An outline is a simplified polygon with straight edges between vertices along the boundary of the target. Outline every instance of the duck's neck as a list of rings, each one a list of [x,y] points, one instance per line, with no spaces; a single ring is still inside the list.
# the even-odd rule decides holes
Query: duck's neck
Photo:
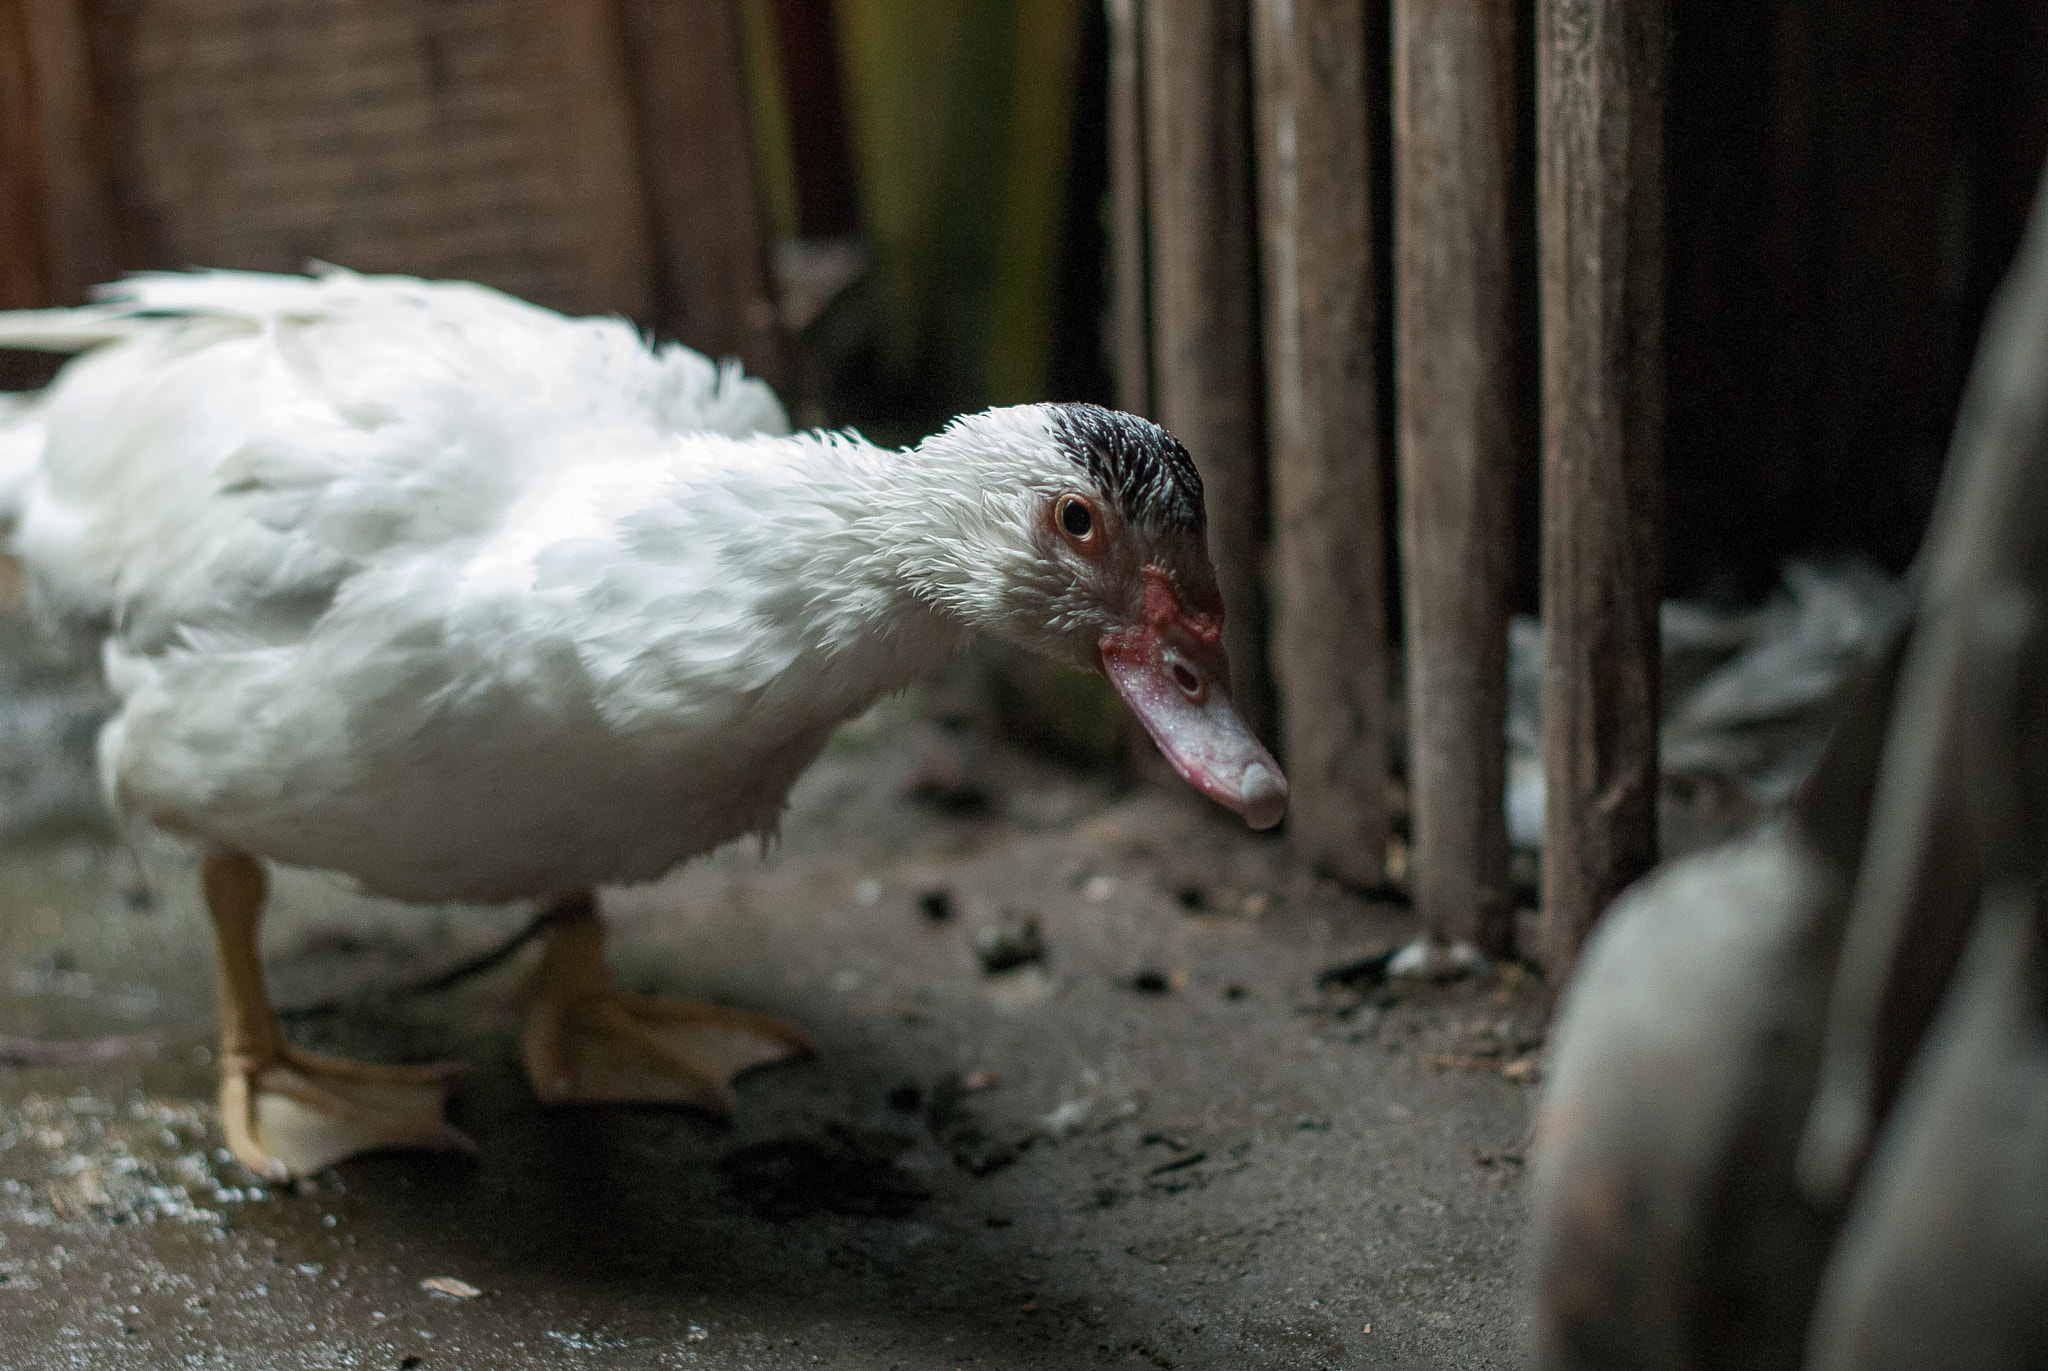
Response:
[[[978,493],[946,478],[946,466],[845,437],[804,436],[737,440],[697,438],[677,482],[660,502],[618,521],[635,608],[620,628],[640,638],[618,646],[645,671],[639,694],[660,683],[669,706],[692,712],[714,701],[792,729],[834,723],[925,674],[963,642],[973,617],[973,597],[952,593],[972,559],[959,547]]]

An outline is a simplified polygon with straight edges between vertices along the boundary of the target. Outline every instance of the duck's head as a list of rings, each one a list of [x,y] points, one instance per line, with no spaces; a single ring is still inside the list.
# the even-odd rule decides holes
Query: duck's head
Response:
[[[1043,404],[993,410],[958,420],[919,448],[932,483],[947,491],[927,509],[924,546],[937,552],[921,576],[928,594],[975,627],[1050,658],[1105,674],[1182,777],[1262,830],[1278,823],[1289,791],[1279,766],[1242,720],[1232,703],[1229,664],[1220,638],[1225,608],[1204,543],[1205,517],[1201,481],[1187,450],[1166,430],[1142,418],[1085,404]]]

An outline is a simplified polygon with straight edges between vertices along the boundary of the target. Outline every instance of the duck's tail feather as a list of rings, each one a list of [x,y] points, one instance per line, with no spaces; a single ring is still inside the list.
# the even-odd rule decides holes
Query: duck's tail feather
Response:
[[[195,282],[216,281],[232,297],[251,294],[246,273],[143,273],[95,289],[96,303],[78,307],[0,311],[0,349],[72,354],[119,342],[160,326],[165,317],[195,312],[189,299]],[[0,548],[10,542],[41,465],[45,443],[43,393],[0,391]]]
[[[136,326],[125,307],[97,305],[76,308],[0,311],[0,349],[68,353],[82,352],[130,335]],[[0,392],[0,542],[11,535],[20,518],[27,491],[41,461],[44,444],[41,392]]]
[[[0,349],[69,353],[80,352],[128,337],[137,331],[139,323],[130,304],[105,304],[80,307],[0,312]]]
[[[0,312],[0,349],[78,353],[162,326],[163,320],[194,316],[209,316],[253,322],[275,315],[317,310],[330,286],[362,279],[341,268],[315,263],[307,276],[224,270],[138,272],[93,288],[94,303],[77,307]]]

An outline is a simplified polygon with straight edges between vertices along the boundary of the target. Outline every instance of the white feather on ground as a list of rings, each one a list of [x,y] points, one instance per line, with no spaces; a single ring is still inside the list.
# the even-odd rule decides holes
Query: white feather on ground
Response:
[[[1735,786],[1757,812],[1771,812],[1787,801],[1817,763],[1856,670],[1877,658],[1907,610],[1908,593],[1902,584],[1865,560],[1792,560],[1784,566],[1782,590],[1759,609],[1725,612],[1687,601],[1666,601],[1660,614],[1665,702],[1659,761],[1665,777],[1720,778]],[[1543,738],[1541,713],[1542,629],[1536,618],[1518,615],[1510,625],[1507,824],[1512,845],[1531,852],[1541,848],[1544,820]]]

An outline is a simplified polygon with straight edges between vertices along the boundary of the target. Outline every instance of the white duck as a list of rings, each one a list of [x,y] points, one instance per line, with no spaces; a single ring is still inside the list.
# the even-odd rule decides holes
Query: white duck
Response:
[[[284,1043],[262,985],[256,938],[268,860],[350,874],[370,893],[426,902],[542,901],[560,914],[518,999],[530,1014],[524,1057],[545,1101],[654,1100],[729,1109],[732,1074],[806,1048],[795,1028],[757,1014],[628,997],[605,974],[593,887],[649,879],[732,838],[772,829],[790,786],[839,723],[925,672],[977,628],[1112,680],[1184,777],[1261,828],[1279,821],[1287,794],[1279,769],[1232,709],[1198,475],[1180,443],[1148,421],[1083,405],[1026,405],[963,418],[912,450],[886,451],[849,434],[793,434],[769,388],[678,346],[651,351],[624,321],[566,318],[478,286],[324,271],[312,278],[219,272],[138,275],[83,309],[0,314],[0,346],[81,352],[40,395],[0,408],[0,499],[44,614],[103,636],[107,677],[123,703],[100,739],[103,777],[114,810],[195,843],[220,947],[223,1125],[236,1155],[279,1178],[377,1147],[468,1145],[443,1119],[454,1068],[373,1066],[313,1055]]]

